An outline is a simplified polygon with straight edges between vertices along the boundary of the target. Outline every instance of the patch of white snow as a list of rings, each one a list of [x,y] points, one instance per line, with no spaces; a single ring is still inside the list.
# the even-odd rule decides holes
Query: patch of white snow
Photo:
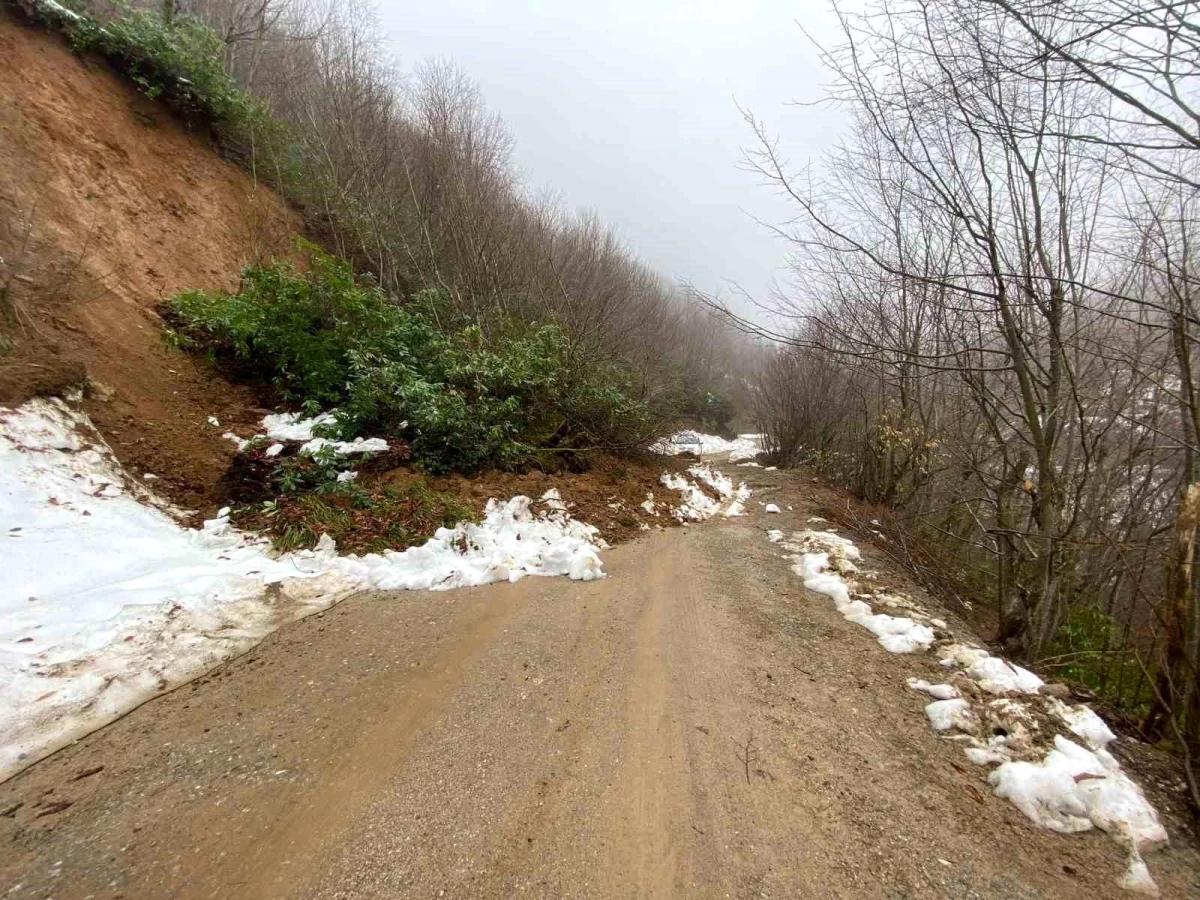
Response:
[[[978,683],[983,690],[997,694],[1009,692],[1028,694],[1038,694],[1044,683],[1042,679],[1030,671],[1001,658],[993,656],[985,656],[976,660],[966,671],[968,676]]]
[[[303,413],[279,413],[267,415],[262,421],[262,425],[268,438],[277,441],[289,441],[300,442],[312,440],[315,436],[314,429],[321,427],[328,427],[337,424],[334,413],[324,413],[315,417],[305,418]]]
[[[745,505],[752,495],[751,489],[743,481],[739,486],[733,495],[733,499],[730,505],[726,510],[724,514],[725,517],[740,517],[746,515],[745,509]]]
[[[960,697],[959,691],[950,684],[933,684],[922,679],[911,677],[906,682],[909,688],[925,693],[937,700],[950,700]]]
[[[167,506],[126,474],[83,414],[59,400],[38,399],[15,410],[0,408],[0,519],[8,524],[9,553],[0,576],[0,780],[162,691],[180,684],[254,644],[286,621],[329,606],[352,593],[366,589],[447,589],[540,575],[589,580],[603,576],[598,530],[558,511],[536,516],[527,497],[489,502],[483,521],[440,530],[424,546],[360,557],[337,557],[334,542],[324,535],[316,549],[279,556],[264,539],[233,529],[227,508],[198,530],[187,530],[154,505]]]
[[[673,510],[673,514],[679,521],[704,521],[719,511],[717,504],[696,485],[680,475],[664,472],[660,477],[661,483],[669,489],[682,494],[682,503]]]
[[[692,467],[687,470],[689,474],[713,488],[721,499],[728,499],[733,496],[734,490],[732,480],[726,476],[706,465]]]
[[[951,698],[953,699],[936,700],[928,704],[925,708],[925,712],[934,731],[942,733],[954,730],[972,730],[971,719],[974,715],[969,702],[961,698]]]
[[[1065,723],[1073,733],[1084,740],[1085,744],[1093,751],[1105,750],[1108,744],[1116,740],[1116,736],[1103,719],[1090,708],[1084,705],[1069,706],[1056,698],[1047,698],[1046,704],[1048,709]]]
[[[336,441],[324,438],[313,438],[302,445],[299,449],[299,453],[303,455],[315,455],[324,450],[329,450],[338,456],[361,455],[388,451],[388,443],[380,438],[372,438],[366,439],[359,437],[351,442]]]
[[[1018,761],[1004,763],[990,773],[989,780],[998,796],[1008,799],[1029,818],[1040,826],[1063,833],[1072,833],[1098,827],[1126,846],[1129,853],[1129,866],[1120,883],[1122,887],[1156,895],[1157,890],[1140,854],[1166,844],[1169,837],[1140,788],[1122,772],[1116,760],[1105,751],[1092,752],[1061,736],[1055,736],[1055,746],[1041,763]]]

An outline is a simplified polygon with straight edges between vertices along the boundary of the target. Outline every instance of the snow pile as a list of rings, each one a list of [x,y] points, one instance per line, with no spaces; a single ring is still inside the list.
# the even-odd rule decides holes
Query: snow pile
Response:
[[[925,712],[934,731],[941,733],[957,729],[965,731],[974,728],[970,703],[962,698],[946,698],[929,703],[925,708]],[[941,684],[939,688],[950,687]]]
[[[384,452],[389,449],[388,443],[380,438],[357,438],[353,441],[347,442],[316,436],[314,431],[336,425],[335,412],[327,412],[307,419],[302,413],[280,413],[266,415],[262,421],[264,433],[246,440],[229,431],[222,436],[236,444],[240,453],[256,441],[270,440],[274,442],[265,455],[271,457],[277,456],[283,451],[285,442],[302,443],[299,454],[311,456],[327,450],[337,456],[363,455]]]
[[[319,428],[328,428],[336,426],[336,416],[332,411],[308,418],[301,413],[285,413],[271,414],[264,417],[262,424],[266,437],[275,441],[300,442],[312,440],[315,436],[314,431]]]
[[[803,579],[805,588],[830,597],[844,618],[869,630],[876,636],[881,646],[893,653],[911,653],[929,648],[936,638],[932,628],[912,618],[875,613],[868,603],[851,595],[851,585],[842,577],[858,570],[854,563],[862,558],[854,543],[833,533],[808,531],[793,535],[793,542],[784,544],[785,549],[796,551],[793,568]]]
[[[825,554],[831,561],[833,566],[839,574],[849,574],[857,571],[856,563],[861,561],[861,553],[853,542],[833,532],[809,531],[794,533],[790,541],[784,545],[786,549],[799,553],[812,554]]]
[[[743,460],[753,460],[762,450],[762,434],[743,434],[738,436],[737,440],[733,441],[729,453],[728,459],[730,463],[737,463]]]
[[[932,684],[922,679],[911,677],[906,682],[909,688],[925,693],[937,700],[949,700],[958,698],[960,695],[958,690],[949,684]]]
[[[677,455],[684,452],[691,452],[701,456],[728,453],[730,462],[751,459],[761,451],[760,436],[755,434],[739,435],[736,440],[730,441],[717,436],[688,431],[683,431],[662,439],[651,445],[649,449],[653,452],[663,455]]]
[[[546,490],[539,501],[543,505],[554,512],[566,512],[568,508],[562,499],[560,492],[554,488]]]
[[[742,481],[733,495],[733,500],[724,513],[725,517],[740,517],[746,515],[745,508],[746,503],[752,495],[751,489]]]
[[[987,777],[997,795],[1009,800],[1037,825],[1065,833],[1100,828],[1122,844],[1129,854],[1127,871],[1118,884],[1129,890],[1157,897],[1158,890],[1140,854],[1166,844],[1167,835],[1141,789],[1125,774],[1106,746],[1117,738],[1102,718],[1086,705],[1072,706],[1041,693],[1045,683],[1032,672],[976,647],[954,643],[941,649],[942,666],[957,669],[982,693],[1008,697],[973,707],[964,700],[949,701],[967,705],[946,718],[947,711],[926,709],[935,730],[961,732],[968,742],[967,755],[977,765],[998,765]],[[1038,729],[1029,711],[1034,703],[1064,724],[1086,747],[1056,734],[1053,748],[1040,760],[1029,733]],[[1013,717],[1023,718],[1028,727],[995,727],[994,723],[979,723],[978,716],[999,708]]]
[[[692,482],[680,475],[664,472],[660,477],[660,481],[666,487],[681,494],[682,502],[672,509],[672,515],[681,522],[690,521],[704,521],[716,513],[718,509],[717,503]]]
[[[300,454],[311,456],[325,450],[331,450],[337,456],[360,455],[384,452],[388,450],[389,446],[387,442],[380,438],[374,438],[366,439],[359,437],[351,442],[338,441],[322,438],[315,438],[302,445],[299,450]]]
[[[362,589],[425,588],[439,590],[538,575],[564,575],[584,581],[603,576],[597,531],[556,508],[536,514],[528,497],[489,502],[484,521],[440,530],[428,544],[401,552],[338,558],[334,542],[325,536],[315,550],[279,556],[264,539],[232,528],[228,509],[196,531],[183,528],[167,514],[168,506],[127,476],[85,417],[60,400],[34,400],[15,410],[0,408],[0,507],[8,549],[0,582],[0,780],[161,692],[247,649],[283,623],[327,607]]]
[[[977,682],[983,690],[993,694],[1016,693],[1037,695],[1044,683],[1037,675],[1000,657],[987,656],[977,660],[967,671],[967,675]]]
[[[688,473],[698,480],[703,482],[715,490],[721,499],[728,499],[733,496],[734,490],[732,480],[726,476],[706,465],[689,467]]]
[[[453,528],[439,528],[434,537],[422,546],[377,554],[337,557],[332,541],[319,548],[335,572],[350,579],[356,587],[383,590],[446,590],[504,581],[515,582],[528,575],[566,575],[575,580],[591,581],[604,575],[598,552],[608,546],[598,539],[598,529],[570,518],[563,510],[553,509],[549,515],[539,516],[533,513],[531,499],[520,495],[504,503],[489,499],[483,523],[460,523]]]
[[[712,488],[722,500],[730,500],[730,504],[722,515],[726,517],[740,517],[746,515],[745,508],[746,503],[752,495],[751,489],[742,481],[735,490],[732,479],[715,470],[706,464],[689,468],[687,473]]]
[[[1089,750],[1061,736],[1055,736],[1055,746],[1040,763],[1017,761],[1005,762],[990,773],[988,779],[998,796],[1008,799],[1029,818],[1040,826],[1062,833],[1070,833],[1099,828],[1124,845],[1129,853],[1129,865],[1119,884],[1127,889],[1157,897],[1158,890],[1142,858],[1141,853],[1164,846],[1168,841],[1167,834],[1140,788],[1121,769],[1118,762],[1105,749]]]
[[[909,677],[907,686],[932,698],[924,709],[932,730],[964,742],[967,755],[977,765],[997,765],[987,778],[998,796],[1008,799],[1037,825],[1065,833],[1100,828],[1122,844],[1129,854],[1128,870],[1119,883],[1123,888],[1156,896],[1158,891],[1140,854],[1166,844],[1167,835],[1141,789],[1125,774],[1106,746],[1117,738],[1100,716],[1086,706],[1071,706],[1043,693],[1046,684],[1036,674],[980,648],[961,643],[950,643],[937,648],[942,667],[955,671],[948,684]],[[910,653],[930,648],[936,639],[933,627],[946,631],[946,623],[932,618],[908,598],[881,593],[870,595],[871,601],[905,611],[905,616],[876,615],[849,578],[857,572],[862,557],[854,543],[832,532],[801,531],[785,541],[780,531],[770,531],[767,538],[793,553],[793,570],[802,578],[807,589],[830,596],[839,612],[848,620],[871,630],[890,652]],[[1035,745],[1040,727],[1035,708],[1063,723],[1086,747],[1057,734],[1048,753]]]
[[[0,411],[0,502],[9,550],[0,586],[0,779],[155,694],[255,642],[277,625],[277,610],[264,596],[263,582],[304,575],[305,560],[271,560],[261,545],[231,534],[221,523],[210,523],[201,531],[186,531],[159,509],[146,505],[147,494],[125,478],[105,445],[90,436],[86,420],[59,401],[34,400],[16,411]],[[300,613],[329,604],[299,588],[287,598],[298,603]]]
[[[1096,750],[1104,749],[1117,738],[1104,720],[1090,708],[1084,705],[1071,707],[1056,698],[1048,698],[1046,702],[1048,709],[1060,719],[1074,734],[1083,739],[1088,746]]]
[[[941,665],[946,668],[970,668],[979,660],[990,656],[989,652],[983,649],[963,644],[955,643],[939,648],[939,657]]]
[[[669,489],[678,492],[681,496],[680,504],[671,508],[671,515],[683,524],[703,521],[721,512],[721,502],[715,501],[695,482],[702,482],[713,490],[724,501],[730,501],[723,514],[727,517],[744,516],[746,503],[752,495],[752,490],[743,482],[735,489],[730,478],[705,464],[689,468],[687,473],[697,480],[690,480],[682,475],[666,472],[660,476],[660,482]],[[649,513],[657,515],[657,508],[652,494],[648,494],[648,498],[641,506]]]

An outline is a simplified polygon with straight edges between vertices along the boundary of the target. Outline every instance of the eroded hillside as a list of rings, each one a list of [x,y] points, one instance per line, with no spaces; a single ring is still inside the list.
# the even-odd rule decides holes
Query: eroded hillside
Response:
[[[17,322],[14,352],[0,357],[0,403],[15,404],[88,377],[87,411],[130,472],[158,475],[156,488],[187,507],[203,507],[219,500],[218,482],[231,456],[232,445],[220,437],[226,426],[257,421],[251,392],[223,381],[200,359],[166,346],[156,308],[168,296],[198,286],[234,288],[243,265],[289,247],[288,239],[301,223],[275,196],[217,153],[207,134],[186,130],[170,113],[99,62],[79,57],[58,37],[27,25],[7,9],[0,10],[0,223],[0,284]],[[221,430],[210,425],[210,415],[222,422]]]

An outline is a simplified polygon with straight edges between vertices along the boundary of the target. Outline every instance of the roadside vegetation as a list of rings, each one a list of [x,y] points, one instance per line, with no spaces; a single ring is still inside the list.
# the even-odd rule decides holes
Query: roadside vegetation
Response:
[[[518,320],[491,323],[498,340],[489,341],[478,323],[453,317],[440,294],[433,288],[401,306],[375,283],[356,277],[346,262],[331,257],[314,245],[302,243],[309,267],[302,274],[286,261],[246,268],[238,294],[198,291],[174,297],[167,312],[177,344],[211,354],[232,376],[269,383],[286,403],[313,411],[336,410],[336,425],[327,436],[347,440],[364,435],[407,439],[417,464],[427,472],[472,472],[484,467],[511,467],[552,460],[555,453],[593,449],[633,449],[655,435],[650,405],[637,397],[632,374],[617,361],[576,368],[561,327]]]
[[[1172,743],[1189,762],[1200,749],[1200,593],[1193,561],[1200,510],[1200,350],[1196,237],[1200,227],[1200,138],[1196,73],[1200,72],[1199,3],[935,0],[844,12],[841,42],[824,50],[836,80],[831,97],[853,118],[850,135],[813,178],[794,178],[765,124],[746,116],[757,142],[747,161],[794,205],[796,217],[781,230],[792,242],[798,290],[773,307],[781,326],[770,333],[712,300],[738,328],[778,342],[756,381],[755,405],[771,451],[783,464],[806,463],[885,511],[896,546],[916,547],[921,572],[962,585],[997,612],[996,640],[1044,668],[1074,678],[1137,721],[1146,738]],[[1189,784],[1200,812],[1200,791],[1189,764]]]

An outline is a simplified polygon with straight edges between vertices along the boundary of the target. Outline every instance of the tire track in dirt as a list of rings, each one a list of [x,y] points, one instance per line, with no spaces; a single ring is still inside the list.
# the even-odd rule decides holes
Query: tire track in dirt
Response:
[[[431,713],[439,708],[469,673],[468,662],[495,639],[496,635],[513,616],[521,600],[517,591],[500,590],[490,603],[480,605],[478,617],[421,675],[407,683],[403,692],[394,695],[394,705],[389,704],[326,771],[317,787],[285,810],[280,811],[278,828],[245,861],[244,879],[238,879],[249,897],[264,897],[298,893],[321,873],[311,862],[322,857],[391,775],[402,767],[416,736]],[[344,718],[349,722],[362,721],[351,709]]]
[[[607,870],[618,874],[626,888],[649,898],[669,897],[693,880],[680,844],[678,825],[688,815],[687,764],[680,710],[674,707],[670,667],[673,641],[665,610],[675,606],[674,599],[688,588],[684,579],[688,554],[676,552],[666,556],[654,555],[647,576],[646,604],[634,632],[634,661],[625,700],[625,731],[621,768],[611,790],[620,813],[612,817]]]

